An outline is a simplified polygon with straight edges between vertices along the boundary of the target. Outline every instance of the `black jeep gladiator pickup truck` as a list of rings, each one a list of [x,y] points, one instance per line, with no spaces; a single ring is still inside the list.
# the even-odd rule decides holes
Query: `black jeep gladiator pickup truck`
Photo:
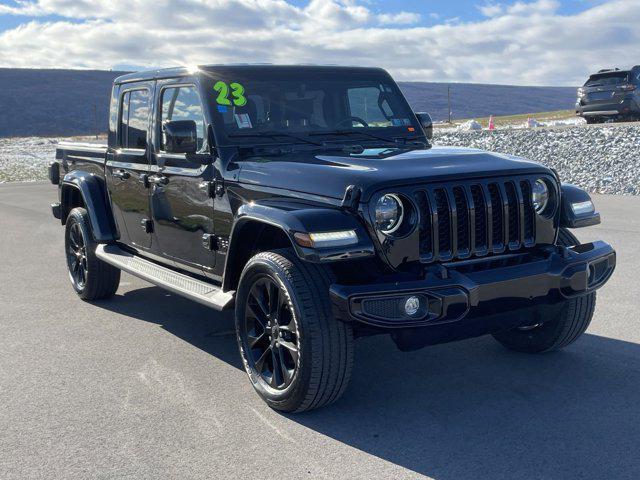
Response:
[[[179,68],[128,74],[115,80],[112,91],[107,145],[61,143],[49,171],[51,182],[59,186],[59,202],[52,205],[53,214],[65,227],[65,252],[72,286],[83,300],[106,299],[117,291],[121,270],[218,310],[234,308],[237,337],[242,361],[255,390],[273,409],[304,412],[339,399],[350,379],[356,337],[389,333],[402,351],[490,333],[509,349],[532,353],[554,350],[570,344],[586,330],[594,312],[595,291],[607,281],[615,268],[615,250],[603,241],[580,244],[568,229],[598,224],[600,219],[587,192],[561,182],[555,171],[523,159],[471,149],[431,147],[431,117],[413,112],[394,81],[384,70],[369,68],[298,66],[203,66],[196,69]]]

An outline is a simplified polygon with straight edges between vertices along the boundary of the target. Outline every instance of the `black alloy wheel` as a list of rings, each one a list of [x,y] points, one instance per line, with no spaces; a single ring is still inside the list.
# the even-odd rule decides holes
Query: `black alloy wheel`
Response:
[[[351,325],[332,317],[329,289],[334,277],[329,267],[302,261],[291,248],[257,253],[245,265],[239,280],[235,308],[235,325],[239,349],[244,368],[255,391],[273,409],[288,412],[300,412],[315,409],[332,403],[342,395],[348,385],[353,364],[354,340]]]
[[[96,249],[98,245],[93,237],[88,213],[86,209],[81,207],[75,207],[69,214],[65,223],[65,253],[70,281],[76,293],[84,300],[96,300],[109,298],[115,294],[120,281],[120,270],[104,262],[96,256]]]
[[[274,279],[267,275],[261,275],[254,282],[246,299],[246,305],[244,319],[241,330],[241,337],[244,343],[250,367],[260,376],[260,380],[274,390],[284,390],[290,386],[294,379],[297,371],[299,352],[298,332],[295,316],[290,306],[286,292]]]
[[[66,248],[68,269],[71,280],[76,290],[82,290],[85,288],[88,274],[87,253],[87,247],[79,223],[75,222],[70,227]]]

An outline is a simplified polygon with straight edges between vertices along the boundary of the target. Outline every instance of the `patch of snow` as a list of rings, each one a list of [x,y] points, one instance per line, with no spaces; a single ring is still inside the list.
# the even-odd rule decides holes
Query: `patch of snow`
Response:
[[[476,119],[472,119],[468,121],[461,124],[457,127],[457,130],[462,131],[478,131],[482,130],[482,125],[475,120]]]
[[[21,138],[0,138],[0,183],[20,181],[34,181],[47,179],[47,166],[55,157],[56,146],[60,138],[25,137]]]
[[[547,126],[571,126],[586,125],[586,121],[580,117],[573,117],[573,118],[554,120],[547,121],[542,123],[542,125]]]

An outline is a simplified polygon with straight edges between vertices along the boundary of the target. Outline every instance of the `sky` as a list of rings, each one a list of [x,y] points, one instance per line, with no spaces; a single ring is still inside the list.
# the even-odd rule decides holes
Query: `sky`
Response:
[[[640,64],[640,0],[239,0],[0,0],[0,67],[103,69],[137,69],[184,65],[227,63],[269,63],[284,64],[307,63],[373,66],[385,67],[398,80],[488,83],[526,85],[581,85],[588,74],[601,68],[622,67]]]

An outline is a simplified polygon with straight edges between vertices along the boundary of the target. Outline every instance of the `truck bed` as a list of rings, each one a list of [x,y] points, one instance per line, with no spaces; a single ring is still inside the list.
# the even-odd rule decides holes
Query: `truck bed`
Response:
[[[106,158],[107,149],[107,145],[103,143],[94,142],[69,142],[65,141],[59,143],[56,149],[56,160],[61,163],[61,171],[62,175],[70,171],[77,170],[83,170],[99,176],[104,177],[104,166]]]

